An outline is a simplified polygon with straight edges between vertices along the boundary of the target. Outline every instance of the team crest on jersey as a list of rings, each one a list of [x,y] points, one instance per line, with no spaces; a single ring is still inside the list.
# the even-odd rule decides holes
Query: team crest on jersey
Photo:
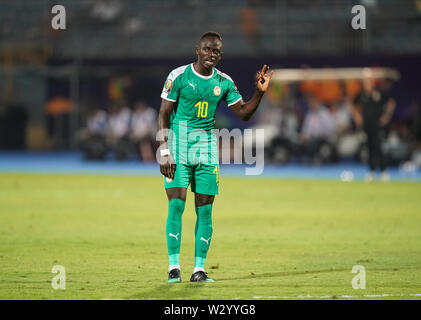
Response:
[[[219,86],[215,86],[213,90],[215,96],[219,96],[221,94],[221,90]]]
[[[164,91],[167,93],[169,93],[171,90],[173,83],[171,79],[167,79],[167,82],[166,80]]]

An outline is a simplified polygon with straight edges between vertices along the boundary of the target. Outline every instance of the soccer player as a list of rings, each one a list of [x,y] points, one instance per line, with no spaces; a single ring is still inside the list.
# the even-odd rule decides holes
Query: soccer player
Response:
[[[215,120],[215,112],[221,100],[225,101],[233,112],[244,121],[248,121],[257,109],[260,102],[269,84],[273,71],[266,65],[256,74],[255,91],[253,96],[248,102],[244,102],[231,77],[214,68],[221,59],[223,44],[221,35],[216,32],[210,31],[203,34],[196,48],[197,61],[174,69],[167,78],[161,96],[162,100],[158,120],[158,130],[169,129],[170,134],[160,139],[160,171],[165,176],[164,181],[166,192],[169,202],[168,216],[166,223],[166,235],[169,259],[169,269],[168,282],[181,282],[179,257],[182,228],[182,216],[185,206],[187,188],[191,183],[191,190],[195,195],[196,224],[195,229],[195,265],[190,281],[195,282],[214,282],[207,275],[204,268],[208,250],[211,242],[213,229],[212,224],[212,206],[219,187],[219,168],[216,136],[214,132]]]

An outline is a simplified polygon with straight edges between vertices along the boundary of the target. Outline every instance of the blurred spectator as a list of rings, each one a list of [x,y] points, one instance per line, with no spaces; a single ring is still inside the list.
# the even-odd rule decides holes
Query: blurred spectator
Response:
[[[386,169],[386,161],[382,149],[382,145],[386,137],[386,128],[392,117],[395,107],[395,101],[385,93],[375,87],[375,79],[370,71],[366,71],[362,83],[363,90],[354,100],[353,113],[354,119],[357,125],[363,128],[367,136],[367,141],[369,157],[369,172],[366,177],[366,180],[370,181],[374,180],[376,167],[381,170],[381,180],[385,181],[389,179]]]
[[[281,103],[279,94],[275,88],[277,86],[281,86],[281,84],[271,84],[267,92],[263,97],[261,103],[259,107],[259,113],[257,111],[254,125],[249,128],[252,129],[264,129],[264,146],[270,146],[274,138],[280,134],[280,125],[282,117]],[[245,135],[243,141],[244,147],[250,148],[255,145],[256,141],[255,134],[251,135]],[[231,156],[233,156],[235,151],[234,151],[233,147],[241,148],[238,145],[236,146],[231,146]],[[266,147],[266,152],[270,151]]]
[[[306,96],[311,95],[312,95],[320,99],[322,96],[321,88],[320,83],[319,81],[315,81],[310,79],[308,79],[300,82],[300,90],[302,94]]]
[[[333,120],[334,124],[334,128],[336,135],[338,138],[349,131],[351,128],[352,120],[350,111],[345,101],[343,101],[339,103],[332,104],[329,110]]]
[[[305,116],[301,132],[301,141],[302,145],[299,147],[301,155],[315,163],[318,163],[332,160],[334,152],[333,147],[329,142],[335,131],[334,120],[328,111],[316,97],[309,95],[308,100],[309,110]]]
[[[131,128],[131,116],[132,116],[130,108],[126,106],[120,102],[119,104],[114,104],[110,107],[108,120],[107,131],[107,141],[109,146],[114,150],[116,159],[119,160],[123,160],[127,159],[132,152],[133,146],[129,136]]]
[[[337,104],[333,104],[330,109],[331,114],[334,122],[335,128],[334,140],[336,151],[338,156],[344,158],[358,157],[358,153],[361,147],[361,135],[355,132],[352,121],[352,117],[348,97]]]
[[[308,97],[309,107],[310,108],[304,119],[304,121],[301,133],[301,140],[305,143],[312,140],[323,139],[328,139],[334,132],[334,122],[332,117],[327,110],[314,96]]]
[[[97,108],[93,108],[88,112],[86,128],[79,133],[77,139],[84,155],[85,159],[94,160],[101,160],[105,159],[107,151],[106,135],[107,113],[103,110]]]
[[[114,145],[118,140],[128,136],[130,131],[131,121],[131,110],[126,106],[112,105],[109,110],[109,114],[108,123],[107,129],[108,137],[110,144]]]
[[[94,135],[105,136],[105,132],[107,120],[107,114],[104,110],[98,109],[94,109],[89,113],[87,121],[87,128],[90,135]]]
[[[253,128],[261,128],[265,129],[265,144],[269,144],[274,137],[279,134],[280,126],[282,115],[281,105],[285,99],[287,85],[282,84],[278,83],[271,83],[265,96],[264,94],[263,100],[259,108],[259,111],[256,115],[255,126],[254,124]]]
[[[134,111],[132,117],[132,129],[131,136],[132,140],[138,147],[139,152],[141,159],[145,162],[150,162],[155,161],[154,146],[156,132],[157,112],[152,108],[148,106],[143,102],[137,102],[135,106]]]
[[[340,84],[338,80],[334,79],[329,79],[331,80],[324,80],[320,82],[320,96],[318,97],[321,101],[323,103],[329,106],[331,106],[341,100],[343,96],[343,92]]]
[[[359,81],[355,79],[347,79],[349,80],[345,80],[345,89],[346,97],[353,99],[359,94],[361,90],[361,86],[360,81]]]
[[[298,130],[299,122],[294,110],[295,104],[295,100],[291,92],[291,86],[287,83],[278,83],[274,82],[271,85],[265,97],[257,115],[258,123],[257,127],[265,129],[265,139],[266,151],[268,159],[276,163],[284,163],[288,161],[293,151],[293,145],[298,141]]]
[[[299,86],[300,93],[306,97],[310,95],[320,98],[322,94],[321,91],[320,82],[311,79],[310,70],[311,72],[311,67],[308,65],[303,64],[305,65],[301,65],[301,69],[305,80],[300,81]]]

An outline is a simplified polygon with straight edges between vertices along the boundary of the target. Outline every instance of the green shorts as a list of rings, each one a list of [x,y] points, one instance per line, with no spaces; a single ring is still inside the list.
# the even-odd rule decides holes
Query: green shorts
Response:
[[[165,177],[164,178],[165,189],[173,188],[178,187],[187,188],[191,183],[191,191],[196,193],[208,195],[217,195],[219,186],[219,165],[199,164],[194,165],[184,164],[177,164],[176,167],[174,178],[172,181]]]

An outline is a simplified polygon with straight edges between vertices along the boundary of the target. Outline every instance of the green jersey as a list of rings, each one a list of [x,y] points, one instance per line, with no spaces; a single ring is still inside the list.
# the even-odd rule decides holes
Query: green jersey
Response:
[[[216,146],[216,139],[212,132],[215,127],[215,112],[221,100],[226,101],[229,107],[233,105],[242,99],[242,98],[232,79],[227,75],[214,68],[212,74],[208,76],[201,75],[194,70],[193,64],[189,64],[175,69],[170,73],[166,80],[161,96],[161,98],[178,103],[171,114],[170,123],[170,128],[177,139],[169,137],[170,151],[178,157],[184,157],[192,148],[199,157],[204,155],[204,150],[207,148],[213,163],[217,155]],[[185,142],[185,146],[180,146],[181,142]],[[185,150],[181,149],[184,147],[188,148]],[[192,162],[185,159],[187,163]]]

